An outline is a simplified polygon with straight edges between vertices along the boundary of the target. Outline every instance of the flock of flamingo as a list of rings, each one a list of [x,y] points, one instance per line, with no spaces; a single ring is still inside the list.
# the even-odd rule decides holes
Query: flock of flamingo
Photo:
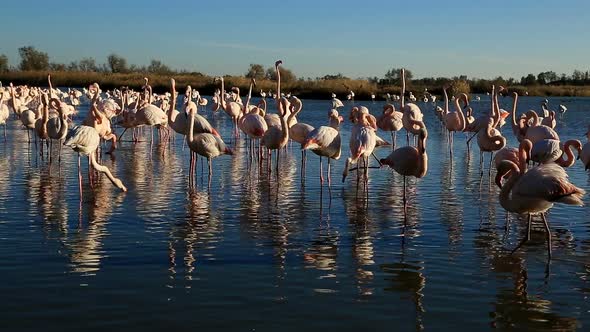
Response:
[[[156,127],[161,141],[174,139],[173,131],[183,136],[191,154],[189,179],[193,179],[198,155],[207,158],[210,184],[213,159],[222,155],[231,155],[235,152],[225,144],[219,132],[197,111],[209,102],[188,85],[180,111],[176,109],[178,95],[173,78],[170,93],[159,95],[153,93],[147,78],[141,92],[123,88],[103,93],[96,82],[83,92],[70,90],[66,93],[53,87],[48,75],[48,88],[20,86],[0,89],[0,124],[6,125],[11,112],[27,131],[30,144],[32,134],[42,157],[44,143],[50,160],[54,140],[58,143],[60,161],[62,145],[78,153],[78,181],[80,197],[82,201],[82,177],[79,155],[88,155],[90,184],[95,180],[91,167],[104,175],[120,190],[127,191],[125,185],[99,162],[101,140],[112,142],[107,153],[113,153],[126,130],[132,130],[132,141],[138,141],[139,127]],[[527,215],[527,234],[516,250],[530,238],[532,215],[540,215],[546,229],[548,254],[551,258],[551,234],[545,214],[555,203],[581,206],[585,191],[569,182],[565,169],[575,164],[574,148],[587,170],[590,166],[590,142],[583,145],[578,139],[561,142],[555,129],[556,113],[547,109],[546,102],[542,107],[542,117],[533,110],[517,116],[518,93],[513,92],[512,112],[499,109],[498,95],[505,91],[504,87],[491,88],[491,106],[488,112],[475,118],[466,93],[448,98],[449,85],[444,85],[444,107],[436,107],[435,112],[442,126],[448,131],[449,155],[453,158],[454,132],[468,132],[473,134],[467,141],[468,149],[474,137],[480,150],[481,178],[484,173],[484,152],[490,153],[489,176],[496,168],[495,183],[501,188],[499,199],[501,205],[507,212]],[[287,147],[289,140],[300,144],[302,173],[306,167],[306,151],[310,150],[320,158],[320,182],[331,185],[331,162],[341,157],[341,141],[340,128],[344,119],[337,110],[344,105],[334,94],[326,125],[315,127],[296,120],[304,104],[299,98],[281,92],[280,60],[275,63],[276,77],[276,94],[269,90],[268,95],[276,100],[277,113],[267,111],[265,93],[257,106],[251,103],[252,90],[256,82],[252,80],[245,104],[240,97],[238,87],[226,93],[223,76],[216,78],[221,87],[212,98],[213,110],[222,109],[233,122],[233,138],[237,140],[242,132],[249,138],[248,152],[250,159],[267,160],[268,172],[272,172],[272,153],[276,154],[275,172],[279,172],[280,153]],[[404,177],[404,207],[406,203],[406,177],[423,178],[428,172],[427,140],[428,131],[415,96],[410,93],[410,102],[406,103],[405,71],[401,70],[402,92],[400,96],[386,96],[387,103],[378,117],[372,116],[366,106],[352,106],[349,118],[352,124],[349,145],[350,150],[342,178],[343,183],[349,172],[356,171],[357,183],[367,185],[369,169],[388,166]],[[85,95],[90,100],[90,110],[82,123],[70,129],[80,98]],[[500,129],[507,121],[519,143],[519,147],[508,147]],[[386,158],[378,159],[373,150],[380,146],[392,146],[392,151]],[[406,146],[397,147],[395,134],[403,128],[406,132]],[[377,129],[391,133],[391,144],[377,136]],[[118,138],[112,127],[113,122],[125,129]],[[379,166],[369,167],[371,157],[375,158]],[[326,179],[323,170],[323,157],[327,160]],[[424,99],[434,101],[436,97],[426,93]],[[351,91],[348,98],[353,99],[355,94]],[[454,111],[448,106],[451,101],[454,105]],[[586,135],[590,141],[590,130]]]

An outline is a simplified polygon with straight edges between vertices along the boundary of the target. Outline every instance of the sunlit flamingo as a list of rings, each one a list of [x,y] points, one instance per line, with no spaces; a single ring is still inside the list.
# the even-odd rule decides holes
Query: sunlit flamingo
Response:
[[[467,106],[468,104],[468,98],[467,94],[462,93],[455,101],[455,112],[451,112],[447,109],[443,119],[446,128],[449,133],[449,151],[451,159],[453,154],[453,137],[455,131],[462,132],[465,128],[466,124],[465,117],[462,111],[460,104],[461,98]],[[448,97],[446,91],[448,87],[446,84],[443,88],[443,90],[445,97],[445,105],[448,105]]]
[[[377,118],[377,124],[378,128],[384,131],[388,131],[391,133],[392,143],[392,150],[395,150],[397,132],[403,127],[402,116],[403,118],[403,113],[395,110],[394,104],[388,104],[383,107],[383,111],[382,115]]]
[[[521,214],[528,214],[527,235],[521,244],[513,250],[516,250],[526,241],[530,239],[532,214],[540,214],[545,226],[547,238],[549,259],[551,256],[552,250],[550,229],[544,213],[552,207],[554,203],[565,203],[563,204],[583,206],[582,198],[586,192],[582,189],[577,187],[568,181],[567,175],[563,168],[554,163],[544,164],[533,168],[527,171],[520,169],[518,165],[510,161],[503,161],[500,165],[496,178],[496,184],[501,187],[500,200],[500,204],[506,211]],[[509,174],[508,181],[502,185],[502,179]]]
[[[50,118],[47,124],[48,135],[51,140],[57,140],[59,147],[58,161],[61,161],[61,150],[62,146],[61,142],[66,138],[68,131],[68,123],[64,105],[58,99],[52,98],[49,102],[52,107],[57,108],[58,112],[58,116]]]
[[[194,117],[196,112],[196,108],[190,106],[189,111],[190,118],[189,121],[189,126],[186,138],[187,144],[192,152],[207,158],[209,170],[209,184],[211,183],[212,171],[212,165],[211,160],[221,155],[226,154],[232,155],[233,154],[232,150],[227,147],[221,138],[209,133],[202,133],[194,135],[193,133],[195,121]],[[192,164],[189,170],[191,175],[194,168],[194,160],[191,160]]]
[[[242,105],[234,101],[227,101],[224,96],[225,91],[224,88],[224,78],[221,76],[216,78],[216,82],[217,80],[221,81],[221,90],[220,94],[219,103],[221,107],[232,120],[234,124],[234,136],[237,137],[239,136],[238,127],[238,120],[241,114],[242,110]]]
[[[364,120],[369,116],[365,113],[361,113],[357,123],[352,127],[349,144],[350,152],[350,156],[346,161],[342,180],[344,183],[349,171],[349,165],[355,163],[362,158],[364,166],[365,185],[368,181],[368,176],[369,158],[372,154],[376,145],[376,138],[375,129],[371,126],[368,125],[368,120]],[[357,179],[360,174],[357,167]]]
[[[494,117],[498,118],[499,111],[497,103],[494,100],[495,92],[492,95],[492,111],[495,115],[488,119],[487,123],[486,123],[478,129],[477,136],[477,145],[479,145],[479,164],[481,171],[479,176],[483,176],[483,152],[490,152],[490,165],[488,171],[491,176],[492,172],[492,164],[494,152],[503,148],[506,144],[506,139],[498,130],[493,127],[496,122]]]
[[[339,115],[338,111],[335,109],[331,109],[328,114],[329,118],[329,126],[337,130],[340,130],[340,125],[343,121],[343,117]]]
[[[119,179],[114,177],[108,168],[97,163],[95,153],[100,143],[100,137],[97,130],[93,127],[82,125],[76,127],[68,134],[64,143],[65,146],[70,146],[74,151],[78,152],[78,175],[80,198],[82,201],[82,178],[80,166],[80,153],[89,156],[89,161],[93,168],[105,174],[112,183],[118,188],[125,192],[127,189]]]
[[[521,169],[525,169],[531,153],[532,147],[531,141],[525,139],[519,144],[518,148],[510,147],[505,147],[501,149],[495,154],[493,159],[493,163],[496,169],[498,169],[502,161],[508,160],[518,165]]]
[[[277,101],[278,110],[280,121],[280,127],[273,125],[270,126],[262,138],[261,142],[269,151],[276,150],[277,152],[277,158],[276,169],[278,173],[280,153],[280,149],[287,145],[289,137],[289,130],[287,125],[286,112],[286,99],[281,97],[281,77],[279,67],[283,62],[279,60],[275,62],[275,67],[277,79],[277,95],[279,99]],[[272,159],[269,159],[269,170],[271,163]]]
[[[322,157],[326,157],[328,160],[327,175],[329,186],[331,183],[331,159],[339,160],[341,153],[341,139],[339,131],[329,126],[321,126],[312,130],[307,136],[302,146],[303,151],[308,149],[310,150],[320,157],[320,183],[324,182],[322,166]]]
[[[110,121],[105,114],[100,111],[97,106],[98,98],[100,94],[99,84],[95,83],[89,87],[89,92],[93,96],[91,101],[90,110],[85,118],[82,123],[85,126],[89,126],[94,128],[98,131],[99,136],[105,140],[111,140],[111,147],[107,153],[112,153],[116,149],[117,137],[112,131]]]
[[[7,134],[7,121],[9,117],[10,112],[8,107],[4,101],[4,90],[0,89],[0,124],[5,126],[4,127],[4,139],[6,142]]]

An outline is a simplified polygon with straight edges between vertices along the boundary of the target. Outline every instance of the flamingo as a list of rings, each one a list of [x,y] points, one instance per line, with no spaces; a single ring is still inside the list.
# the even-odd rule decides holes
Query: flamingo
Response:
[[[552,128],[550,129],[555,129],[556,125],[556,115],[555,111],[550,111],[549,114],[549,116],[545,117],[541,120],[541,125],[543,125]]]
[[[350,150],[350,156],[346,161],[342,179],[344,183],[349,171],[349,165],[357,162],[361,157],[364,162],[365,185],[368,181],[368,171],[369,157],[373,152],[376,145],[376,136],[374,127],[368,125],[369,120],[366,120],[368,113],[360,113],[359,120],[353,127],[351,133],[349,146]],[[360,174],[357,167],[357,179]]]
[[[275,67],[277,79],[277,95],[279,99],[277,100],[280,123],[280,127],[274,125],[270,125],[262,138],[261,143],[271,151],[277,149],[276,166],[277,173],[278,171],[280,154],[280,149],[286,146],[289,138],[289,129],[287,125],[286,112],[288,102],[285,98],[281,98],[281,77],[279,67],[283,62],[279,60],[275,62]],[[269,168],[270,170],[271,159],[269,161]]]
[[[74,128],[67,136],[64,145],[70,147],[78,153],[78,174],[79,186],[80,200],[82,200],[82,178],[80,166],[80,153],[89,156],[89,161],[91,166],[100,172],[104,173],[113,184],[124,192],[128,190],[119,179],[113,176],[109,169],[97,163],[95,154],[100,142],[100,137],[98,132],[94,127],[83,125],[81,125]]]
[[[531,110],[527,112],[527,116],[526,121],[532,120],[533,125],[528,127],[524,137],[530,140],[533,144],[541,140],[546,139],[550,139],[559,140],[559,137],[555,130],[545,125],[536,125],[540,123],[537,113]]]
[[[574,139],[566,141],[562,146],[560,141],[552,139],[546,139],[535,142],[532,147],[531,154],[531,160],[542,164],[554,162],[565,168],[570,167],[576,162],[571,148],[573,146],[578,152],[578,156],[580,156],[582,151],[582,145],[580,141]]]
[[[221,81],[221,92],[219,99],[219,103],[221,107],[232,120],[234,124],[234,136],[237,137],[239,136],[238,127],[238,120],[240,115],[242,111],[242,105],[235,101],[227,101],[224,95],[225,91],[224,90],[224,78],[220,76],[215,79],[217,81]]]
[[[495,116],[488,118],[488,122],[478,127],[477,138],[477,142],[480,149],[480,175],[482,178],[484,169],[483,164],[483,152],[490,152],[490,157],[489,174],[491,177],[491,170],[493,159],[493,153],[503,148],[506,144],[506,138],[502,136],[500,132],[495,127],[499,117],[499,112],[496,98],[497,94],[493,88],[492,91],[492,112]]]
[[[335,109],[331,109],[328,114],[329,118],[329,126],[337,130],[341,129],[340,128],[340,125],[343,121],[343,117],[339,115],[338,111]]]
[[[383,111],[382,115],[377,118],[377,125],[379,129],[390,132],[392,140],[392,150],[395,150],[396,141],[397,133],[403,126],[402,117],[403,117],[403,113],[395,110],[395,106],[392,104],[388,104],[383,107]]]
[[[340,99],[338,99],[335,93],[332,93],[332,109],[337,109],[344,106],[344,105]]]
[[[406,176],[413,176],[417,178],[422,178],[427,174],[428,164],[428,157],[426,151],[426,142],[428,135],[427,129],[422,122],[416,120],[415,124],[421,128],[418,137],[418,147],[408,146],[402,147],[393,151],[385,158],[380,160],[381,163],[388,166],[393,169],[399,174],[403,176],[404,197],[403,195],[404,206],[406,206]]]
[[[82,123],[83,125],[92,127],[96,129],[100,137],[106,140],[111,140],[111,146],[107,154],[110,154],[116,149],[117,137],[112,131],[111,127],[110,122],[107,116],[98,109],[97,104],[98,98],[100,94],[99,84],[95,83],[89,87],[89,93],[93,95],[91,102],[90,111],[87,116]]]
[[[590,168],[590,126],[588,126],[588,129],[585,135],[587,138],[587,142],[585,143],[579,156],[583,163],[586,171]]]
[[[328,160],[327,173],[328,185],[331,186],[331,159],[338,160],[341,155],[341,138],[338,130],[329,126],[321,126],[309,132],[302,145],[302,151],[310,150],[320,157],[320,183],[323,184],[324,180],[322,166],[322,157],[326,157]]]
[[[140,106],[136,113],[134,118],[134,122],[135,126],[139,126],[146,125],[150,127],[157,127],[160,133],[161,138],[161,130],[167,127],[168,116],[162,109],[152,104],[152,87],[149,85],[147,85],[147,78],[145,78],[146,84],[144,87],[144,94],[148,96],[143,100],[143,105]],[[153,130],[151,130],[151,139],[150,144],[153,144]]]
[[[53,108],[57,108],[58,112],[58,116],[50,118],[47,124],[48,135],[51,140],[55,140],[59,141],[59,154],[58,161],[61,162],[61,150],[62,146],[61,141],[65,139],[67,135],[68,131],[68,123],[64,105],[58,99],[52,98],[49,102]]]
[[[499,150],[494,156],[493,161],[495,168],[498,169],[502,161],[508,160],[518,165],[523,169],[526,169],[526,164],[530,156],[532,148],[532,144],[530,140],[525,139],[519,144],[518,148],[510,147],[505,147]]]
[[[414,135],[418,135],[419,133],[420,126],[412,125],[415,121],[422,121],[423,115],[419,107],[412,103],[405,104],[406,78],[405,69],[401,68],[402,84],[401,108],[403,114],[402,119],[403,126],[406,131],[407,145],[409,145],[409,136],[411,132]]]
[[[582,206],[582,201],[585,191],[569,182],[568,177],[564,169],[555,163],[544,164],[533,168],[527,172],[511,161],[501,161],[495,181],[501,189],[500,196],[500,204],[506,211],[521,214],[528,214],[527,237],[513,250],[515,251],[525,242],[529,240],[532,220],[532,214],[540,214],[545,226],[548,246],[548,257],[551,258],[552,250],[550,229],[544,213],[552,207],[555,202],[571,205]],[[509,174],[507,182],[502,185],[502,179]]]
[[[304,145],[308,136],[315,128],[309,124],[297,122],[289,127],[289,138],[298,143],[302,146]],[[295,117],[302,109],[300,100],[298,106],[295,106],[292,102],[291,106],[292,110],[287,120],[287,124],[291,123]],[[306,150],[302,148],[301,153],[301,160],[302,172],[304,172],[306,164]]]
[[[189,113],[190,117],[188,130],[186,138],[190,151],[207,158],[209,171],[209,185],[211,184],[212,170],[212,159],[224,154],[232,155],[233,154],[232,150],[227,147],[221,138],[210,133],[201,133],[194,135],[193,132],[194,131],[196,107],[189,107]],[[191,157],[192,166],[189,169],[190,174],[194,168],[194,161]]]
[[[257,105],[251,109],[249,108],[250,104],[251,98],[252,87],[256,85],[255,79],[253,77],[250,84],[249,91],[246,103],[242,110],[243,114],[240,118],[239,122],[239,126],[242,131],[251,139],[251,148],[250,146],[251,155],[252,157],[254,146],[254,140],[260,140],[268,129],[267,123],[264,119],[260,114],[260,110]],[[261,154],[260,146],[259,148],[259,154]]]
[[[563,116],[567,110],[567,107],[565,105],[561,104],[559,106],[559,112],[561,117],[563,117]]]
[[[463,113],[459,103],[461,98],[464,101],[465,105],[468,105],[468,98],[467,94],[462,93],[459,97],[455,99],[455,104],[456,112],[451,112],[447,109],[445,109],[445,113],[443,119],[446,128],[449,132],[449,149],[450,157],[452,160],[453,150],[452,151],[453,144],[453,137],[455,131],[461,132],[465,129],[466,123],[465,117]],[[445,104],[448,108],[448,96],[446,91],[448,87],[446,84],[443,88],[443,90],[445,97]]]
[[[0,124],[4,125],[4,139],[6,143],[7,135],[7,120],[9,117],[10,112],[8,107],[4,101],[4,90],[0,90]]]

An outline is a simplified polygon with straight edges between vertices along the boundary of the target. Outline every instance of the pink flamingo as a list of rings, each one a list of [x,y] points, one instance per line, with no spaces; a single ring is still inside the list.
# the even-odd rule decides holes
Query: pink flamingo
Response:
[[[88,126],[92,127],[96,129],[100,137],[106,140],[111,140],[111,146],[107,154],[112,153],[116,148],[117,136],[112,132],[110,122],[106,115],[99,111],[97,104],[98,99],[100,92],[99,84],[95,83],[89,87],[89,92],[93,95],[91,103],[90,111],[87,116],[82,123],[84,126]]]
[[[585,134],[587,138],[587,142],[585,143],[579,156],[583,163],[585,167],[585,170],[588,170],[590,167],[590,127],[589,125],[588,130]]]
[[[531,152],[531,160],[542,164],[554,162],[563,167],[571,167],[576,162],[571,147],[574,147],[577,151],[579,157],[582,151],[582,145],[580,141],[574,139],[566,141],[563,146],[560,141],[552,139],[546,139],[535,142],[533,145]]]
[[[403,176],[404,197],[403,195],[404,208],[406,205],[406,176],[413,176],[417,178],[422,178],[427,174],[428,164],[428,157],[426,151],[426,142],[428,135],[427,130],[422,121],[415,121],[415,125],[421,126],[420,128],[417,147],[409,146],[402,147],[392,151],[386,158],[381,159],[381,163],[394,169],[399,174]]]
[[[376,138],[375,129],[369,125],[370,120],[367,120],[368,115],[365,113],[361,113],[357,123],[352,128],[349,145],[350,151],[350,156],[346,161],[342,179],[344,183],[349,171],[349,165],[357,162],[361,157],[364,163],[364,167],[365,185],[368,181],[368,176],[369,158],[372,154],[376,145]],[[357,167],[357,180],[360,174]]]
[[[285,98],[280,98],[281,94],[281,77],[279,67],[283,61],[279,60],[275,62],[275,67],[277,78],[277,95],[279,99],[277,102],[280,121],[280,128],[275,125],[271,125],[265,133],[260,142],[272,153],[272,150],[277,150],[276,165],[276,169],[278,173],[280,154],[280,150],[288,144],[289,134],[289,129],[287,125],[286,112],[287,105]],[[269,171],[272,160],[273,159],[269,159]]]
[[[210,133],[200,133],[195,135],[193,134],[194,130],[195,121],[194,117],[196,112],[196,108],[190,106],[189,111],[190,118],[188,131],[186,138],[189,147],[192,153],[195,153],[204,157],[207,158],[209,171],[208,183],[211,184],[212,170],[212,165],[211,160],[221,155],[226,154],[232,155],[233,154],[232,150],[227,147],[221,138]],[[193,158],[191,158],[191,165],[189,169],[189,176],[192,176],[193,170],[195,167],[195,162]]]
[[[341,153],[341,139],[339,131],[329,126],[321,126],[312,130],[307,136],[302,146],[302,150],[304,151],[308,149],[310,150],[320,157],[320,184],[324,182],[322,162],[322,157],[326,157],[328,161],[327,171],[328,185],[331,185],[331,165],[330,163],[331,159],[339,160]]]
[[[533,168],[527,172],[511,161],[506,160],[501,163],[496,176],[496,184],[501,187],[500,204],[506,211],[521,214],[528,214],[527,237],[513,250],[515,251],[525,242],[530,239],[532,214],[540,214],[545,226],[548,246],[548,255],[551,259],[552,248],[551,243],[551,232],[544,213],[552,207],[554,203],[583,206],[582,198],[585,193],[583,189],[577,187],[568,181],[565,169],[554,163],[544,164]],[[502,179],[509,174],[508,181],[502,185]]]
[[[403,113],[395,110],[395,106],[392,104],[388,104],[383,107],[383,111],[382,115],[377,118],[377,127],[384,131],[388,131],[391,133],[392,143],[392,150],[395,150],[396,141],[397,133],[403,127],[402,116],[403,118]]]
[[[89,156],[89,162],[92,166],[94,168],[100,172],[104,173],[115,186],[125,192],[128,190],[119,179],[114,177],[108,168],[99,164],[96,160],[95,154],[100,142],[100,137],[97,130],[93,127],[82,125],[74,128],[68,135],[64,144],[66,146],[70,146],[74,151],[78,152],[78,174],[79,186],[80,200],[82,200],[82,178],[80,164],[80,153]]]
[[[450,157],[452,160],[453,150],[453,137],[455,131],[461,132],[465,129],[466,123],[465,117],[460,106],[459,101],[462,99],[467,106],[468,104],[468,98],[467,94],[462,93],[459,97],[455,99],[455,106],[456,110],[455,112],[451,112],[446,108],[443,120],[446,128],[449,132],[449,147]],[[448,108],[448,99],[447,90],[448,86],[446,85],[442,88],[445,96],[445,104]]]
[[[227,101],[224,95],[225,94],[224,85],[224,78],[220,76],[216,78],[216,82],[217,80],[221,81],[221,90],[219,98],[219,104],[221,107],[232,120],[234,124],[234,136],[237,137],[239,136],[238,127],[238,120],[242,111],[242,105],[235,101]]]

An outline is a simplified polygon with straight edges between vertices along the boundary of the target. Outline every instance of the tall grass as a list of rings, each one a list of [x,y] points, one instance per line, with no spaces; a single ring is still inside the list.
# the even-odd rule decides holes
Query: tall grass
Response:
[[[179,73],[172,76],[140,73],[109,73],[64,71],[56,72],[26,71],[13,71],[0,73],[0,80],[6,85],[8,83],[47,86],[47,73],[52,74],[52,82],[55,86],[66,87],[83,87],[95,82],[99,83],[104,90],[126,86],[137,89],[143,85],[143,78],[148,77],[155,92],[161,93],[170,90],[170,78],[175,78],[178,90],[182,91],[188,84],[203,94],[211,95],[220,85],[214,81],[214,77],[203,75]],[[355,94],[355,98],[362,100],[367,100],[373,92],[378,98],[387,93],[400,94],[401,90],[400,86],[381,86],[362,79],[336,79],[334,80],[300,80],[289,82],[283,82],[282,87],[283,92],[290,92],[302,98],[330,99],[332,93],[336,93],[339,98],[343,98],[352,90]],[[513,86],[509,88],[523,96],[527,91],[529,96],[590,96],[590,86],[556,85],[536,85],[534,86]],[[225,76],[226,90],[235,85],[241,89],[242,95],[246,94],[250,82],[248,78],[237,76]],[[441,94],[441,87],[432,87],[415,84],[409,82],[407,91],[413,91],[416,97],[420,97],[425,89],[434,94]],[[275,90],[276,82],[266,79],[257,81],[255,92],[256,97],[260,90],[268,91]],[[475,93],[484,93],[487,91],[471,91]]]

